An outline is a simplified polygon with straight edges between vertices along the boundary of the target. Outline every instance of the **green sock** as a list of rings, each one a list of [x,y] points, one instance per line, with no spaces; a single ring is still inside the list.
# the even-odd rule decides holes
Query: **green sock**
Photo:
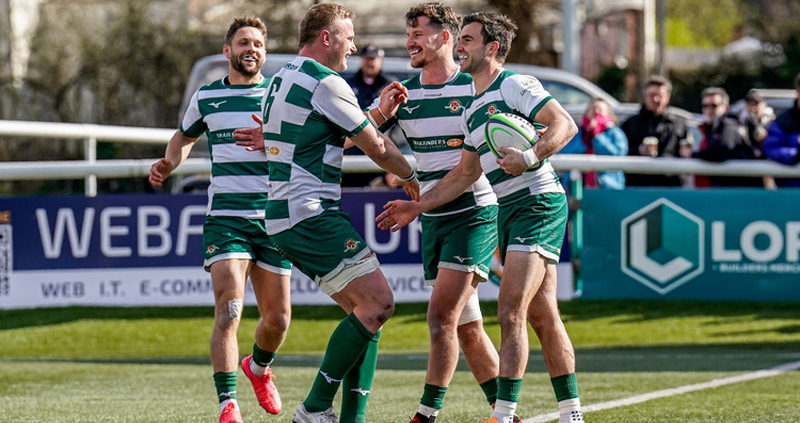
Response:
[[[423,396],[421,397],[420,404],[440,410],[443,408],[443,403],[444,399],[447,389],[447,387],[425,384],[424,389]]]
[[[521,378],[502,377],[498,377],[498,388],[497,399],[516,403],[518,402],[523,379]]]
[[[579,398],[578,387],[575,373],[571,373],[569,374],[551,378],[551,383],[554,389],[557,401],[560,401],[573,398]]]
[[[342,395],[341,410],[339,418],[340,423],[366,423],[365,417],[368,399],[375,371],[378,352],[379,338],[382,331],[378,331],[375,335],[375,339],[370,340],[369,344],[358,360],[344,377],[342,384]]]
[[[213,374],[213,377],[218,397],[220,403],[229,399],[236,399],[237,372],[218,372]]]
[[[497,376],[484,382],[479,385],[483,391],[487,400],[487,402],[491,405],[495,403],[497,398],[498,389],[498,385]]]
[[[341,321],[331,336],[319,371],[312,386],[311,390],[303,403],[309,412],[316,412],[323,411],[331,407],[334,397],[346,373],[351,369],[367,347],[370,341],[377,337],[370,333],[352,313]]]
[[[276,352],[270,352],[260,349],[254,342],[253,349],[253,353],[252,360],[259,366],[264,367],[268,367],[272,362],[276,356]]]

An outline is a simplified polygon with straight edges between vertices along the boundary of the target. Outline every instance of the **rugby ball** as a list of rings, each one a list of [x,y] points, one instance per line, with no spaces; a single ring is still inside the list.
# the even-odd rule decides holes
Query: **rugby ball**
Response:
[[[529,121],[523,117],[515,114],[507,113],[499,113],[491,116],[488,120],[484,127],[484,134],[487,145],[494,155],[499,158],[503,158],[505,154],[498,151],[499,147],[513,147],[518,149],[524,151],[532,147],[539,139],[540,135],[535,126]]]

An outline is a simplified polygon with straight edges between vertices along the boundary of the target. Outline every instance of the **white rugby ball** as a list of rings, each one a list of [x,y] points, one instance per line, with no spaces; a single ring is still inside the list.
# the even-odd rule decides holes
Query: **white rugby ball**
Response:
[[[503,158],[505,154],[498,151],[499,147],[513,147],[518,149],[524,151],[532,147],[539,139],[540,135],[535,126],[529,121],[523,117],[512,113],[498,113],[490,117],[485,125],[484,130],[485,139],[488,146],[494,155],[499,158]]]

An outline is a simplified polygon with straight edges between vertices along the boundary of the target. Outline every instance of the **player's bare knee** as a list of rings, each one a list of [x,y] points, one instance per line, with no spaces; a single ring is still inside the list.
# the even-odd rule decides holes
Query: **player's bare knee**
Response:
[[[243,310],[243,299],[231,299],[231,300],[219,302],[216,307],[216,322],[219,327],[224,329],[237,327],[241,319]]]
[[[270,313],[263,318],[266,327],[269,332],[276,333],[282,333],[287,332],[290,324],[290,317],[289,313]]]
[[[456,327],[456,320],[452,313],[452,312],[438,308],[429,308],[427,317],[430,333],[432,337],[443,335],[443,334],[454,331]]]
[[[514,309],[506,309],[502,307],[498,309],[498,320],[501,327],[513,327],[517,326],[521,324],[524,325],[526,320],[526,316],[518,310]]]
[[[385,323],[393,314],[395,309],[395,305],[393,299],[388,302],[383,302],[375,318],[381,325]]]

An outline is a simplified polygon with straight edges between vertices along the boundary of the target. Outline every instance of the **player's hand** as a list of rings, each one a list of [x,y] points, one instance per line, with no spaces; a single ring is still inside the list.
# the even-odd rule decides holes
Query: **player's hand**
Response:
[[[262,119],[257,115],[252,113],[251,118],[259,125],[254,128],[242,128],[234,130],[233,138],[239,141],[234,144],[241,146],[245,146],[247,151],[265,151],[265,147],[263,138]]]
[[[390,118],[394,115],[401,104],[406,104],[408,100],[408,90],[400,82],[394,81],[383,89],[380,96],[379,108],[386,117]]]
[[[419,203],[415,201],[394,200],[384,205],[384,211],[374,220],[378,223],[378,227],[383,230],[389,230],[394,233],[411,222],[420,214],[418,207]]]
[[[151,167],[150,171],[150,175],[148,179],[149,183],[155,187],[161,187],[164,181],[171,173],[173,169],[173,165],[171,161],[165,158],[161,158],[160,160],[154,163]]]
[[[528,165],[522,155],[522,151],[513,147],[499,147],[498,151],[505,154],[505,157],[496,159],[497,163],[503,171],[514,176],[518,176],[519,175],[528,169]]]
[[[391,175],[395,177],[397,183],[402,186],[406,194],[415,201],[419,201],[419,186],[418,182],[416,178],[408,182],[403,182],[395,175]]]

